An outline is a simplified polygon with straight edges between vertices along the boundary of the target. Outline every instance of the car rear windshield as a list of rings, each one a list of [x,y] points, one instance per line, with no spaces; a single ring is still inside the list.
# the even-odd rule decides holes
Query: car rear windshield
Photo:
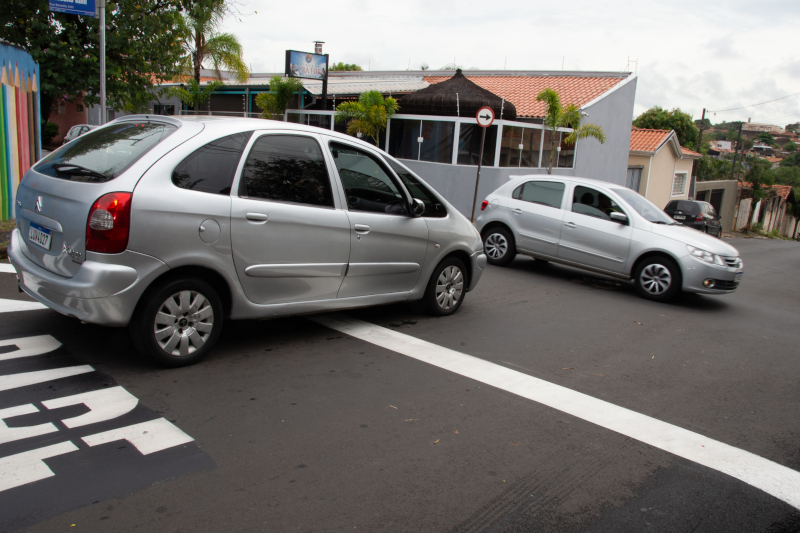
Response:
[[[109,181],[120,175],[155,146],[177,130],[176,126],[167,123],[142,121],[143,122],[123,122],[88,132],[49,155],[34,168],[37,172],[53,177],[82,182],[100,183]]]
[[[687,214],[691,215],[695,215],[701,211],[701,207],[698,202],[690,201],[673,201],[670,209],[673,211],[681,211]]]

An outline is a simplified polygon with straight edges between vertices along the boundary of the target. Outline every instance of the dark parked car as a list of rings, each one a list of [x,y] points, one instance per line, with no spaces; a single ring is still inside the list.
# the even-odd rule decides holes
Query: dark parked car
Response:
[[[722,232],[720,217],[712,205],[708,202],[687,200],[673,200],[668,204],[664,210],[667,214],[677,221],[683,224],[708,234],[721,238]]]

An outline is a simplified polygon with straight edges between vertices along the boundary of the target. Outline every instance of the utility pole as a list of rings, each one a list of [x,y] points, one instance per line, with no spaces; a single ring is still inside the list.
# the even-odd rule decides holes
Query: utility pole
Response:
[[[690,199],[694,199],[697,172],[697,168],[699,164],[696,159],[693,165],[693,172],[690,181],[689,195],[688,195]],[[700,154],[705,117],[706,109],[704,108],[702,113],[701,124],[699,130],[698,140],[696,147],[696,151]]]
[[[740,150],[741,144],[741,138],[742,132],[743,122],[740,123],[737,142],[735,154],[732,166],[731,175],[730,179],[733,180],[734,176],[734,172],[736,168],[736,160]]]
[[[107,122],[106,100],[106,54],[105,50],[106,46],[105,39],[105,0],[99,0],[99,28],[100,50],[99,56],[100,64],[100,108],[101,116],[99,122],[101,126]]]

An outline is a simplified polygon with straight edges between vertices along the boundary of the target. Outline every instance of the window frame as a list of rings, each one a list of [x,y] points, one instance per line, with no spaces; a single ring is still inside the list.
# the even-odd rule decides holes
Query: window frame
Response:
[[[686,194],[686,190],[688,178],[688,173],[684,171],[679,172],[675,172],[673,176],[673,180],[671,186],[671,191],[670,198],[675,197],[682,196]],[[680,193],[675,193],[676,180],[679,175],[683,177],[683,183]]]
[[[569,206],[564,210],[577,215],[586,216],[596,220],[600,220],[616,224],[621,224],[621,223],[610,218],[606,219],[594,216],[589,214],[578,212],[572,210],[573,204],[572,198],[574,198],[576,189],[580,187],[592,190],[606,196],[616,204],[618,209],[628,218],[627,222],[621,225],[631,225],[632,221],[631,214],[625,209],[626,203],[612,192],[592,185],[588,185],[581,183],[573,183],[570,194],[565,196],[568,198]]]
[[[289,205],[295,205],[310,208],[333,209],[341,209],[341,199],[339,186],[333,178],[334,174],[326,154],[324,144],[319,136],[310,132],[287,130],[255,130],[244,150],[237,169],[231,189],[231,194],[241,199],[248,200],[279,203]],[[271,199],[242,195],[243,177],[245,166],[253,147],[258,140],[268,135],[275,136],[292,136],[309,138],[316,142],[321,151],[323,164],[327,173],[331,189],[332,206],[327,206]]]

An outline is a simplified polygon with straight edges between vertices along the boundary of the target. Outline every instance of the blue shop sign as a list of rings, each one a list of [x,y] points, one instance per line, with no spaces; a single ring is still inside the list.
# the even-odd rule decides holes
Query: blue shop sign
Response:
[[[95,0],[49,0],[49,9],[52,11],[86,16],[97,17],[96,13]]]

